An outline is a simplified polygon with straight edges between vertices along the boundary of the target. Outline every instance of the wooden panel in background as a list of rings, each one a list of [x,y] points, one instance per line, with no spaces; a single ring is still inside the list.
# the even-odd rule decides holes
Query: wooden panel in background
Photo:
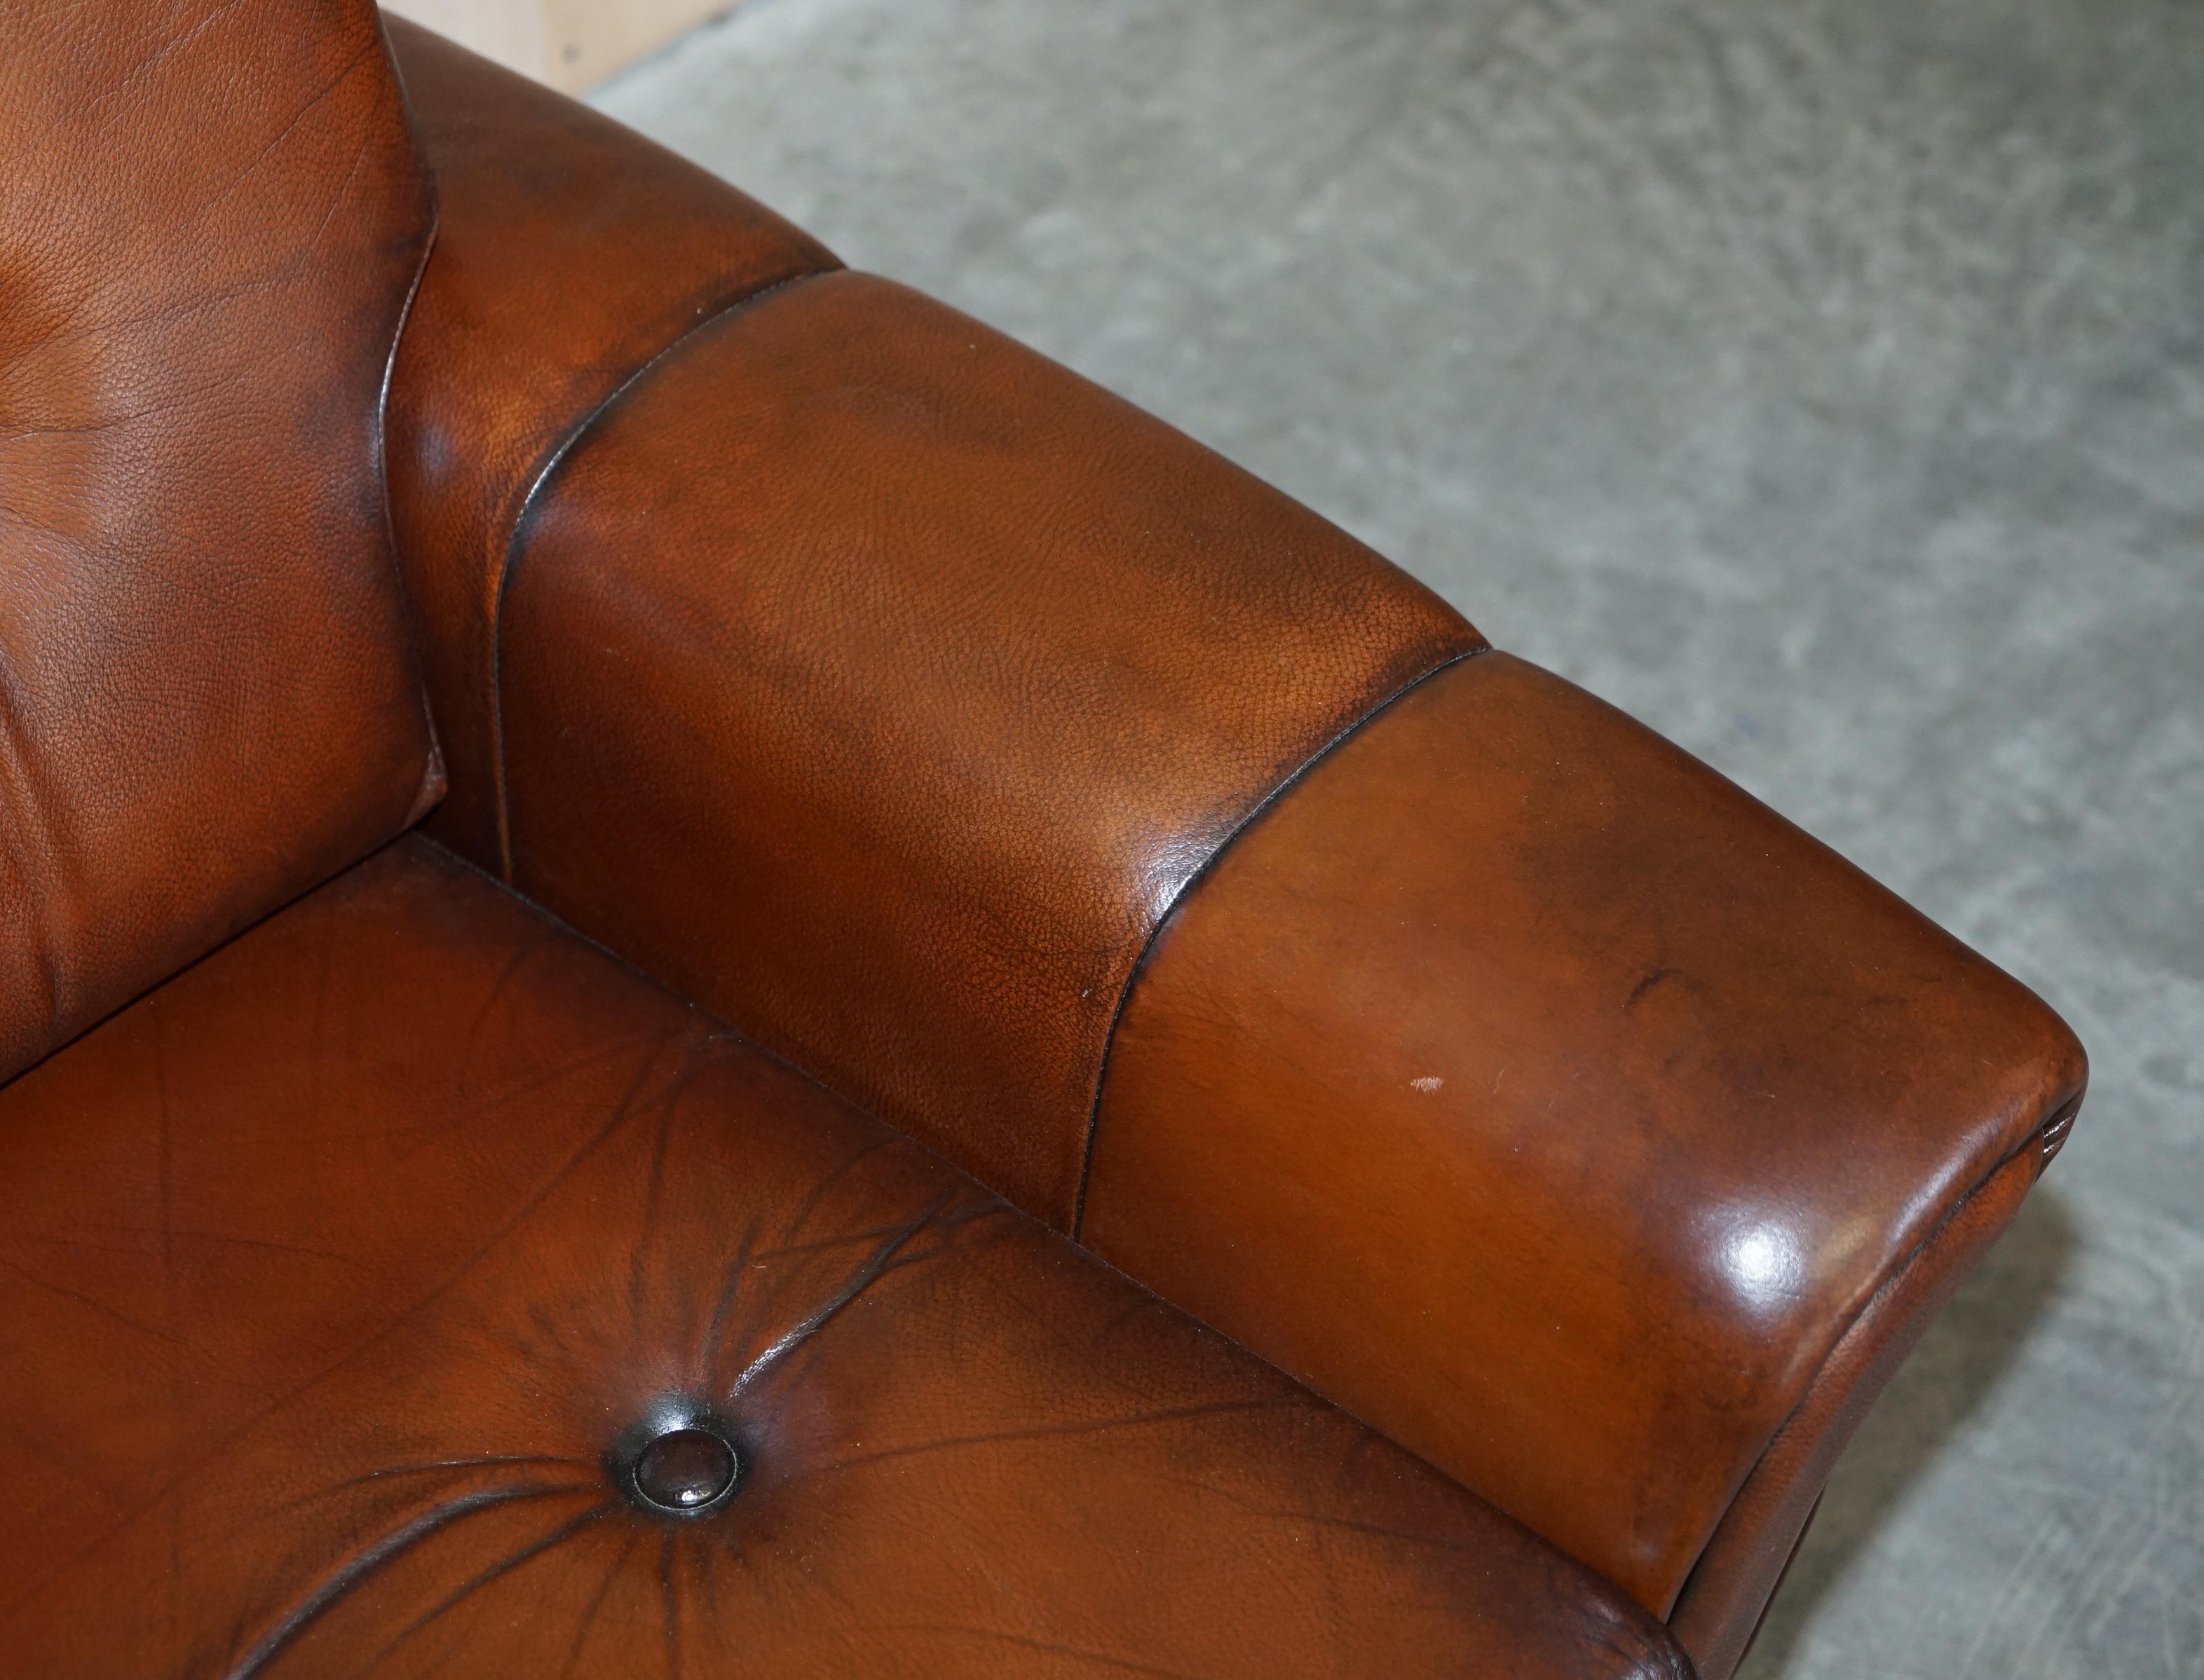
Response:
[[[732,0],[386,0],[387,9],[420,22],[507,66],[561,90],[572,92],[599,82],[708,18],[732,10]]]

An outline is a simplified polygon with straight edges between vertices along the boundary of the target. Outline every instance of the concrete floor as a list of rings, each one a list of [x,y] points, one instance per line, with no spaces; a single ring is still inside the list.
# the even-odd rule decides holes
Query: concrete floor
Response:
[[[1748,1670],[1758,1680],[2204,1676],[2204,6],[2163,0],[757,0],[601,91],[596,101],[805,222],[850,260],[933,291],[1123,392],[1312,504],[1442,589],[1493,637],[1620,702],[1825,837],[2037,988],[2075,1023],[2094,1056],[2094,1091],[2072,1143],[2009,1236],[1931,1334],[1851,1450]]]

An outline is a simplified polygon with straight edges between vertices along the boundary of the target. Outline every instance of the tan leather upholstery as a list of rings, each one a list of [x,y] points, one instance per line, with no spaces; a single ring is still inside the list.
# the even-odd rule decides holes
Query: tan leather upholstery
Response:
[[[1424,589],[1308,513],[1135,411],[972,322],[882,281],[832,273],[832,258],[754,205],[606,123],[414,28],[397,34],[427,150],[452,208],[400,362],[393,402],[393,480],[455,787],[435,832],[1058,1226],[1069,1225],[1108,1031],[1134,961],[1178,889],[1276,784],[1376,703],[1480,639]],[[637,845],[672,822],[697,845]]]
[[[834,274],[793,286],[703,330],[664,361],[579,443],[534,511],[508,581],[500,656],[514,884],[1060,1227],[1071,1222],[1098,1077],[1119,997],[1146,938],[1185,883],[1283,779],[1405,683],[1478,643],[1474,632],[1418,584],[1295,505],[1133,409],[941,305],[871,277]]]
[[[392,373],[391,503],[406,583],[433,631],[423,642],[430,694],[453,785],[430,831],[469,855],[502,867],[494,630],[515,531],[531,494],[590,417],[654,357],[700,322],[763,289],[836,264],[817,242],[709,175],[584,107],[394,16],[388,26],[423,151],[434,169],[444,209],[435,254]]]
[[[394,583],[379,460],[380,393],[402,311],[427,244],[432,209],[371,7],[274,0],[189,0],[160,7],[13,0],[0,15],[0,1079],[25,1066],[151,984],[417,818],[441,788]]]
[[[0,1653],[34,1674],[1374,1674],[1727,1676],[1860,1413],[2032,1183],[2080,1100],[2080,1047],[2035,998],[1706,769],[1568,685],[1511,659],[1384,560],[1168,428],[939,305],[840,266],[808,236],[652,146],[417,31],[402,31],[408,89],[444,218],[390,377],[389,479],[412,625],[393,589],[377,404],[429,210],[373,15],[358,0],[0,7],[0,1425],[15,1450],[0,1549]],[[407,636],[418,639],[455,785],[435,832],[372,851],[438,790]],[[351,871],[187,968],[192,958],[350,863]]]
[[[0,1361],[0,1413],[16,1450],[0,1545],[0,1622],[9,1672],[54,1676],[562,1675],[627,1680],[751,1677],[1448,1675],[1679,1680],[1667,1636],[1625,1597],[1441,1476],[527,908],[428,842],[407,838],[228,947],[0,1092],[0,1323],[41,1356]],[[631,1424],[702,1411],[721,1419],[743,1461],[732,1496],[685,1518],[624,1499],[604,1464]]]
[[[1726,1513],[1780,1428],[1802,1448],[1800,1405],[1817,1384],[1832,1403],[1854,1374],[1831,1350],[1952,1213],[2009,1160],[2041,1161],[2042,1130],[2080,1098],[2080,1048],[2041,1002],[1830,852],[1640,725],[1539,669],[1496,653],[1442,672],[1341,746],[1243,836],[1158,938],[1114,1042],[1081,1235],[1100,1254],[1271,1357],[1667,1612]],[[1813,1454],[1786,1534],[1755,1565],[1747,1632],[1828,1466]]]

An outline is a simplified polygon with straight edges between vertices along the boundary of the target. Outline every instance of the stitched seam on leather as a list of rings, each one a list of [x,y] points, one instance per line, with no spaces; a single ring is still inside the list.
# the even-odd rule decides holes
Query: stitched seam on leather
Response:
[[[502,614],[508,588],[530,523],[554,475],[597,422],[659,366],[703,330],[815,279],[847,270],[834,269],[808,269],[730,297],[712,306],[624,377],[607,394],[567,428],[544,454],[516,511],[498,568],[489,613],[491,736],[495,802],[500,870],[505,883],[512,884],[514,875],[502,704]]]
[[[10,802],[25,821],[17,836],[16,862],[27,882],[34,848],[50,878],[49,890],[29,890],[22,896],[37,926],[27,928],[32,961],[44,991],[45,1028],[39,1054],[26,1068],[50,1052],[59,1044],[68,1011],[69,974],[67,959],[73,930],[63,907],[76,896],[76,878],[84,873],[67,843],[66,825],[55,819],[58,802],[41,757],[25,729],[30,711],[12,668],[0,657],[0,784],[12,796]],[[22,1070],[0,1067],[0,1084]]]
[[[1834,1338],[1798,1397],[1768,1438],[1709,1529],[1684,1576],[1663,1621],[1671,1622],[1692,1590],[1695,1578],[1743,1494],[1816,1394],[1820,1381],[1851,1335],[1871,1317],[1878,1305],[1905,1281],[1917,1263],[1993,1180],[2016,1161],[2041,1148],[2044,1133],[2064,1119],[2071,1121],[2085,1091],[2068,1097],[1963,1193],[1925,1234],[1899,1258]]]
[[[1148,964],[1164,930],[1233,844],[1320,763],[1395,704],[1443,671],[1492,649],[1480,636],[1478,644],[1451,654],[1412,678],[1360,713],[1311,754],[1238,819],[1172,896],[1171,900],[1152,926],[1116,1001],[1095,1076],[1068,1235],[1076,1243],[1081,1239],[1102,1097],[1117,1033],[1131,995]]]

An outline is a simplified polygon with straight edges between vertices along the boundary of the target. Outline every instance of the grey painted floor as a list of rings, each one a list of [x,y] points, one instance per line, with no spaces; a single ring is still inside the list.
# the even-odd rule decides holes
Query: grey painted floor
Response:
[[[2092,1048],[2095,1088],[2074,1140],[2011,1233],[1933,1333],[1854,1446],[1750,1667],[1757,1678],[2204,1676],[2204,9],[2158,0],[755,0],[600,92],[598,102],[806,222],[849,260],[931,289],[1135,398],[1313,505],[1443,589],[1493,637],[1628,707],[1834,843],[2045,993]]]

